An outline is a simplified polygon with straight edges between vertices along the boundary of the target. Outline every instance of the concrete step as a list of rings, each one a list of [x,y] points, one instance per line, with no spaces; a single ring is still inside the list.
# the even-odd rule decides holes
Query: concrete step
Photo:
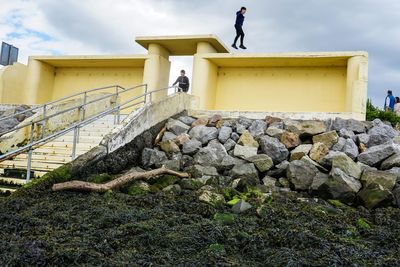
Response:
[[[72,149],[73,148],[73,144],[69,142],[50,142],[42,146],[40,147],[42,148],[68,148]],[[98,145],[96,144],[90,144],[82,143],[78,143],[77,145],[77,149],[82,150],[86,149],[89,150]]]
[[[37,162],[32,162],[31,169],[34,171],[38,170],[41,171],[51,171],[63,165],[62,163],[57,163]],[[27,161],[9,160],[0,163],[0,168],[5,169],[27,169]]]
[[[26,184],[26,180],[24,179],[11,178],[5,177],[1,177],[0,175],[0,185],[9,185],[20,186]]]
[[[104,138],[97,136],[82,136],[82,134],[79,138],[79,143],[92,144],[98,144]],[[62,136],[60,137],[55,139],[51,142],[63,142],[72,143],[74,138],[73,136]]]
[[[33,154],[40,154],[47,155],[45,154],[52,155],[60,155],[71,156],[72,154],[72,148],[70,147],[64,148],[66,147],[39,147],[33,151]],[[76,152],[77,155],[80,155],[90,150],[86,148],[81,148],[77,147]]]
[[[14,192],[18,189],[12,188],[4,187],[0,186],[0,193],[5,193],[3,194],[12,193]]]
[[[59,163],[66,163],[72,160],[70,155],[57,155],[41,154],[43,155],[37,154],[32,154],[32,161],[35,162],[40,162]],[[20,154],[13,159],[13,161],[27,161],[28,157],[28,155],[26,154]]]

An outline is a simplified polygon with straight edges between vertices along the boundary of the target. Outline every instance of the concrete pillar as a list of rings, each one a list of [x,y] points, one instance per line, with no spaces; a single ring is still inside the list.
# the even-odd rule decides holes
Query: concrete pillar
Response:
[[[148,85],[148,91],[152,91],[168,87],[170,68],[171,62],[170,64],[169,57],[170,53],[163,47],[157,44],[150,44],[148,50],[149,58],[145,61],[144,71],[143,82]],[[154,101],[160,100],[166,96],[168,92],[166,89],[157,93],[153,94],[152,99]]]
[[[25,103],[30,104],[42,104],[52,100],[52,96],[54,85],[54,76],[55,68],[47,64],[34,59],[29,59],[28,66],[27,76],[26,81],[26,92]]]
[[[207,109],[211,110],[215,108],[215,100],[216,96],[217,84],[218,67],[207,59],[204,59],[203,55],[209,53],[217,53],[216,49],[209,43],[205,42],[199,42],[197,46],[197,52],[194,56],[193,65],[193,73],[192,90],[192,94],[199,98],[199,109]]]
[[[364,56],[354,56],[348,60],[347,73],[346,103],[346,112],[352,112],[354,118],[360,120],[365,120],[366,108],[367,97],[368,71],[368,58]]]

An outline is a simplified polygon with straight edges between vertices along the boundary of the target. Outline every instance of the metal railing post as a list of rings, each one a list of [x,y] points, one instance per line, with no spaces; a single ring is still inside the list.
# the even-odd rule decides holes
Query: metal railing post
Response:
[[[29,181],[31,177],[31,171],[32,157],[32,153],[33,151],[31,146],[28,152],[27,172],[26,175],[26,182],[30,182]],[[33,141],[34,129],[34,124],[33,122],[31,123],[30,136],[29,142],[31,145]]]
[[[42,137],[43,139],[45,135],[46,123],[47,123],[46,118],[46,110],[47,112],[46,108],[47,106],[48,105],[44,104],[43,109],[43,117],[44,121],[42,123]]]
[[[117,112],[114,112],[114,124],[115,126],[118,122],[118,116]],[[115,101],[116,105],[117,105],[119,93],[118,90],[118,86],[116,86],[116,101],[115,99],[116,103]]]
[[[83,101],[83,105],[78,109],[79,113],[79,123],[85,120],[86,107],[87,99],[87,92],[85,92],[84,95]],[[78,127],[77,132],[77,143],[79,143],[80,135],[80,127]]]
[[[78,130],[77,132],[78,127],[74,127],[73,143],[72,151],[72,155],[71,156],[73,161],[76,157],[76,152],[77,140]]]
[[[145,100],[144,98],[145,104],[147,104],[147,100],[148,90],[148,86],[149,85],[145,84]]]

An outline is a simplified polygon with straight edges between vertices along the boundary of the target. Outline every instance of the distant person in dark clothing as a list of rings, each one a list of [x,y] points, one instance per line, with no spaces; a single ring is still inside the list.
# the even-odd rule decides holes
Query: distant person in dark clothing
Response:
[[[392,111],[392,112],[394,111],[395,101],[395,96],[394,98],[393,94],[391,90],[388,90],[387,95],[385,100],[385,104],[384,109],[386,111]]]
[[[179,92],[183,91],[183,92],[187,93],[189,89],[189,80],[187,76],[185,76],[185,70],[181,70],[181,74],[173,84],[174,87],[177,83],[179,87],[178,90]]]
[[[246,7],[242,7],[236,14],[236,21],[234,27],[235,25],[236,32],[236,36],[232,45],[233,48],[238,49],[238,48],[236,45],[237,42],[240,36],[240,41],[241,43],[239,47],[243,49],[247,49],[244,45],[243,43],[245,34],[242,27],[245,19],[244,14],[245,14],[247,10]]]

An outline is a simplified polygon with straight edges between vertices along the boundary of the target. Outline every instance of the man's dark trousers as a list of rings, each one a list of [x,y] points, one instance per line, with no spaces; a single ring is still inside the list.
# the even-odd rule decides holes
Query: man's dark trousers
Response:
[[[236,44],[238,39],[240,38],[238,37],[242,38],[239,40],[241,41],[241,45],[243,45],[244,37],[245,36],[244,32],[242,28],[242,26],[236,25],[235,24],[236,34],[237,34],[234,41],[234,44]]]

